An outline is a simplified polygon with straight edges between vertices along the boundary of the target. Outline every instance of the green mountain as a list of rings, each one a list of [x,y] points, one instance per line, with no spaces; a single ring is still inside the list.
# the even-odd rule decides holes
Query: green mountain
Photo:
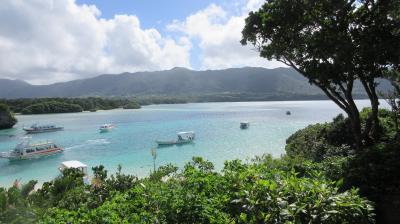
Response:
[[[246,96],[261,100],[270,99],[280,100],[287,99],[316,99],[323,98],[324,94],[316,86],[311,86],[305,78],[292,69],[288,68],[284,68],[268,69],[255,67],[233,68],[221,70],[217,70],[195,71],[184,68],[177,67],[170,70],[149,72],[124,73],[116,75],[107,74],[98,76],[93,78],[77,80],[47,85],[31,85],[23,81],[0,79],[0,98],[7,98],[59,97],[100,96],[146,96],[150,95],[171,96],[210,96],[227,95]],[[363,95],[362,89],[356,86],[355,91],[356,95]],[[389,85],[385,82],[384,89]]]

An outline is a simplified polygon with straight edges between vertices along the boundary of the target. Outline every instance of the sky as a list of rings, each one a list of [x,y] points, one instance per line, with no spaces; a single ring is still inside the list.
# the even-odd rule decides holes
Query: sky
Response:
[[[270,68],[281,67],[280,63],[260,58],[258,53],[250,46],[241,46],[240,41],[244,20],[250,11],[258,9],[265,0],[120,0],[2,0],[0,7],[0,78],[24,80],[33,84],[47,84],[91,77],[103,74],[116,74],[128,72],[166,70],[176,67],[184,67],[196,70],[219,69],[235,67],[254,66]]]

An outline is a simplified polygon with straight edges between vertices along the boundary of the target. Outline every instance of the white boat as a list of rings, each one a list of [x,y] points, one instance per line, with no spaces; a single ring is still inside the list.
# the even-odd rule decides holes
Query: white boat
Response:
[[[195,138],[195,134],[193,131],[189,131],[187,132],[178,132],[177,135],[177,140],[162,141],[158,140],[156,142],[159,146],[163,146],[179,144],[184,144],[192,142]]]
[[[29,127],[23,127],[23,130],[27,132],[29,134],[39,133],[48,132],[59,131],[65,129],[62,127],[51,124],[46,125],[42,125],[34,124]]]
[[[102,132],[108,132],[112,130],[115,126],[112,124],[104,124],[102,125],[101,125],[99,129],[101,133]]]
[[[49,141],[47,141],[36,143],[31,144],[30,142],[30,138],[25,138],[22,142],[17,145],[14,149],[8,152],[4,152],[0,153],[0,158],[6,158],[10,160],[17,160],[30,159],[39,158],[45,156],[51,155],[62,152],[64,149]]]
[[[246,122],[242,122],[241,121],[240,126],[241,129],[245,129],[249,128],[250,124],[249,122],[245,121]]]
[[[58,168],[61,173],[66,169],[77,169],[81,171],[84,174],[83,179],[83,180],[85,184],[89,184],[89,179],[87,169],[87,165],[79,161],[75,160],[70,160],[72,161],[66,161],[62,162],[59,168]]]

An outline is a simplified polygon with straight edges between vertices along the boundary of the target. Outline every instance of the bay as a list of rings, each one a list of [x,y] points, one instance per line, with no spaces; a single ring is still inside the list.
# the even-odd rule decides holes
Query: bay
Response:
[[[119,164],[123,167],[122,171],[142,177],[148,175],[153,167],[153,162],[150,150],[157,146],[154,140],[169,140],[176,139],[176,133],[180,131],[195,131],[196,139],[193,144],[158,148],[156,162],[157,166],[170,163],[181,167],[194,156],[200,156],[215,163],[217,170],[222,168],[224,160],[240,159],[245,160],[267,153],[277,157],[284,154],[285,140],[296,131],[310,124],[321,122],[331,121],[333,117],[342,112],[332,101],[276,101],[270,102],[199,103],[143,106],[141,110],[124,110],[120,109],[105,111],[62,114],[28,115],[18,115],[18,124],[12,129],[0,131],[0,152],[12,150],[25,134],[22,129],[23,125],[28,126],[34,123],[45,124],[51,123],[66,127],[64,131],[31,135],[33,142],[41,140],[51,140],[65,147],[65,151],[60,154],[37,159],[10,162],[4,159],[0,160],[0,186],[10,186],[16,178],[24,182],[34,179],[40,182],[48,181],[59,175],[58,167],[61,162],[68,160],[79,160],[91,167],[102,164],[112,173],[116,171]],[[108,133],[101,133],[97,130],[102,123],[115,123],[116,128]],[[242,121],[250,121],[250,128],[245,130],[240,129],[238,124]],[[357,103],[360,108],[368,105],[369,101],[360,99]],[[290,116],[286,115],[286,111],[292,111]],[[381,104],[385,106],[385,102],[381,100]]]

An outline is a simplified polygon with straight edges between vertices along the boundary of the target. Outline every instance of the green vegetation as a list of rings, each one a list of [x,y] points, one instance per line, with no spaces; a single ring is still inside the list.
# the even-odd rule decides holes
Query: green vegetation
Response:
[[[349,119],[339,116],[330,123],[311,125],[304,129],[300,130],[287,139],[286,151],[288,156],[293,159],[311,161],[313,165],[325,169],[325,175],[332,180],[343,180],[342,190],[349,189],[355,187],[359,189],[362,196],[366,197],[375,203],[377,217],[377,221],[381,223],[398,223],[400,219],[399,212],[400,192],[400,149],[399,129],[395,125],[393,112],[380,109],[378,113],[381,126],[379,136],[376,143],[372,144],[360,151],[354,150],[351,143],[352,139],[349,130],[350,123]],[[365,109],[360,113],[362,128],[366,127],[371,109]]]
[[[223,170],[219,173],[215,172],[212,163],[196,157],[179,172],[177,168],[171,165],[161,167],[147,178],[139,179],[121,173],[121,169],[114,175],[107,177],[107,171],[101,166],[93,168],[94,178],[90,186],[84,186],[81,173],[76,170],[66,170],[63,175],[50,182],[44,184],[42,188],[36,192],[29,193],[32,187],[0,189],[0,221],[7,222],[24,219],[25,223],[36,220],[40,223],[197,223],[356,223],[374,223],[371,203],[359,196],[357,190],[340,191],[341,182],[332,181],[324,176],[322,172],[308,165],[301,165],[301,169],[294,166],[292,161],[287,160],[273,159],[269,156],[263,156],[247,164],[237,160],[226,162]]]
[[[0,130],[2,129],[6,129],[11,128],[17,123],[17,119],[14,117],[13,113],[12,113],[7,105],[0,103]]]
[[[288,0],[272,0],[266,2],[258,11],[250,13],[246,20],[246,24],[242,32],[243,36],[242,44],[250,43],[258,49],[262,57],[277,60],[293,68],[308,79],[310,83],[318,87],[335,103],[346,113],[349,118],[354,139],[353,144],[356,149],[360,150],[364,147],[364,143],[375,141],[379,132],[378,105],[379,105],[376,87],[377,78],[383,78],[388,71],[398,66],[400,57],[400,30],[400,19],[398,13],[400,6],[399,1],[394,0],[382,1],[361,1],[356,5],[353,0],[331,1],[326,0],[317,2],[302,0],[293,2]],[[369,122],[362,133],[359,111],[354,101],[353,90],[356,79],[360,81],[370,101],[372,110],[369,115]]]
[[[173,96],[155,95],[150,95],[146,96],[140,96],[134,99],[137,100],[140,105],[162,104],[181,104],[189,102],[190,98],[187,96]]]
[[[18,113],[28,114],[45,113],[55,113],[76,112],[87,111],[106,110],[124,107],[124,106],[129,105],[133,106],[137,104],[137,100],[133,99],[106,98],[92,97],[86,98],[36,98],[14,99],[6,99],[0,100],[0,102],[8,105],[13,112]]]
[[[141,107],[139,103],[135,102],[130,102],[122,107],[124,108],[122,109],[140,109]]]
[[[338,115],[331,123],[312,125],[295,133],[287,140],[286,151],[289,158],[298,161],[310,161],[316,169],[325,169],[324,175],[331,180],[344,180],[342,191],[354,187],[359,188],[361,194],[376,203],[377,221],[381,223],[400,223],[399,211],[400,195],[399,181],[400,177],[399,147],[400,143],[398,118],[399,118],[400,75],[399,71],[400,53],[400,2],[396,0],[380,1],[353,1],[349,0],[335,1],[309,1],[269,0],[258,11],[250,13],[245,22],[241,42],[244,46],[249,43],[256,47],[262,57],[279,61],[291,67],[308,79],[310,83],[318,87],[347,114],[347,118]],[[377,83],[379,78],[388,78],[394,87],[392,92],[384,93],[393,111],[379,110]],[[354,88],[358,80],[369,97],[371,108],[359,112],[354,100]]]
[[[396,131],[399,132],[400,126],[399,127],[400,111],[400,71],[393,69],[387,73],[387,77],[390,81],[394,89],[390,91],[386,92],[380,92],[381,96],[385,98],[387,102],[391,107],[391,109],[393,113],[393,118]]]
[[[54,101],[49,101],[47,102],[46,102],[34,104],[25,108],[20,112],[23,114],[36,114],[55,113],[65,113],[80,112],[84,111],[82,107],[76,104],[72,104]]]

